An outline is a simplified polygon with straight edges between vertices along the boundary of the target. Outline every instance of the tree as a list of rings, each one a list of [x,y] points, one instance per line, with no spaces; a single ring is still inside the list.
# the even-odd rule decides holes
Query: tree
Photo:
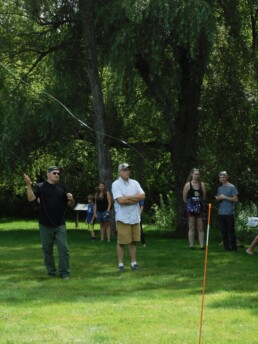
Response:
[[[214,189],[220,161],[229,154],[237,157],[232,163],[227,159],[223,165],[231,167],[233,178],[241,176],[241,193],[253,189],[257,148],[254,142],[257,128],[257,81],[256,16],[257,2],[240,0],[234,2],[199,0],[171,1],[159,0],[122,2],[117,0],[79,1],[66,0],[58,1],[10,1],[0,2],[2,49],[0,53],[2,62],[31,86],[26,86],[1,68],[0,94],[2,100],[0,104],[1,158],[1,179],[6,189],[10,170],[16,177],[23,167],[31,166],[36,177],[48,161],[62,163],[72,175],[67,177],[72,181],[73,169],[77,169],[74,181],[80,186],[84,177],[93,184],[94,176],[112,183],[111,165],[116,166],[122,160],[127,160],[135,166],[134,172],[147,192],[147,203],[157,202],[159,192],[165,193],[171,189],[177,193],[177,228],[180,233],[184,230],[181,224],[182,190],[187,174],[192,167],[201,167],[208,184]],[[53,95],[77,115],[77,120],[51,98],[46,93]],[[85,158],[85,167],[81,159],[72,154],[76,152]],[[223,124],[225,119],[230,125],[230,133]],[[245,155],[245,168],[242,170],[243,151]],[[91,165],[96,158],[93,145],[97,152],[97,164]],[[87,169],[88,159],[92,160],[90,164],[91,172]],[[15,185],[13,194],[20,189]],[[81,188],[75,188],[83,196]]]
[[[84,35],[83,35],[85,47],[85,52],[87,64],[87,71],[92,94],[94,113],[94,123],[96,135],[96,145],[98,164],[100,180],[104,181],[110,188],[112,180],[112,172],[109,155],[109,144],[107,136],[105,120],[106,116],[101,83],[99,77],[99,71],[97,59],[97,54],[95,36],[93,4],[92,0],[86,0],[88,1],[80,0],[80,13],[82,21],[83,31]]]
[[[147,2],[137,1],[126,4],[114,1],[112,7],[119,17],[107,13],[105,25],[109,24],[110,28],[105,31],[112,32],[109,44],[115,48],[111,49],[112,55],[110,61],[114,69],[119,67],[121,71],[131,73],[133,69],[138,72],[148,90],[148,96],[156,100],[157,107],[161,112],[166,130],[173,169],[175,176],[175,188],[177,196],[178,214],[177,228],[178,232],[182,231],[181,213],[182,205],[182,191],[186,176],[190,170],[198,161],[198,150],[199,108],[202,83],[212,45],[215,26],[214,9],[209,1],[184,1],[178,2],[154,1]],[[121,50],[128,49],[121,55]],[[111,5],[106,10],[111,11]],[[130,78],[133,83],[134,77]]]

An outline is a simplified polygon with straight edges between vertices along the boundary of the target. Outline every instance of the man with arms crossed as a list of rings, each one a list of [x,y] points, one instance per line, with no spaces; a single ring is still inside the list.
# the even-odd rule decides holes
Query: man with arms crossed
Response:
[[[117,237],[118,241],[117,245],[118,269],[122,273],[124,270],[123,260],[124,252],[124,245],[129,245],[129,250],[131,261],[131,269],[136,271],[139,267],[136,258],[136,243],[140,241],[140,212],[139,201],[144,200],[145,198],[145,194],[139,183],[135,180],[129,178],[130,176],[131,167],[128,163],[123,163],[118,166],[119,177],[112,185],[112,192],[115,203],[115,216],[117,228]]]

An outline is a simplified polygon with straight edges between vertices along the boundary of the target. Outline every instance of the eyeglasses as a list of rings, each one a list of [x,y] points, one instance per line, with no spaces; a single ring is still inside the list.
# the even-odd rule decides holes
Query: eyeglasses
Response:
[[[60,173],[58,172],[52,172],[54,176],[55,175],[60,175]]]

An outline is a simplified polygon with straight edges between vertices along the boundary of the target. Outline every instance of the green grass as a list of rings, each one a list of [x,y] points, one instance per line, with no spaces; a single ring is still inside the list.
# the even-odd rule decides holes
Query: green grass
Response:
[[[204,259],[205,252],[198,250],[192,251],[188,249],[187,240],[177,240],[152,232],[146,232],[147,248],[138,247],[138,259],[141,269],[137,271],[130,271],[128,251],[125,255],[126,272],[120,275],[116,269],[117,263],[116,258],[115,239],[110,243],[90,240],[89,232],[85,232],[85,225],[80,223],[79,229],[75,231],[73,222],[69,225],[68,236],[71,258],[71,280],[47,279],[43,264],[37,223],[33,221],[22,222],[17,221],[9,222],[0,223],[0,343],[10,344],[49,343],[53,344],[74,343],[146,343],[150,344],[167,343],[187,344],[198,343],[201,307]],[[210,243],[207,270],[207,281],[204,306],[202,343],[208,344],[225,343],[253,344],[258,342],[258,284],[257,280],[258,258],[247,256],[243,248],[236,252],[225,252],[216,241]]]
[[[26,220],[20,219],[18,220],[14,218],[13,219],[7,218],[2,218],[0,222],[0,231],[27,230],[37,230],[38,228],[38,222],[35,220]],[[76,225],[75,221],[67,221],[66,224],[67,229],[76,229]],[[84,223],[82,219],[81,218],[79,224],[78,228],[85,229],[86,229],[86,225]],[[100,229],[99,228],[99,224],[96,224],[96,230]]]

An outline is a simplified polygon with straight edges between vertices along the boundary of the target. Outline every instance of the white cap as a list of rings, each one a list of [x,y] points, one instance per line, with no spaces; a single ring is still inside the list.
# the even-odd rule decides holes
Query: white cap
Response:
[[[119,172],[125,169],[130,168],[132,167],[130,165],[126,163],[123,163],[118,166],[118,170]]]

